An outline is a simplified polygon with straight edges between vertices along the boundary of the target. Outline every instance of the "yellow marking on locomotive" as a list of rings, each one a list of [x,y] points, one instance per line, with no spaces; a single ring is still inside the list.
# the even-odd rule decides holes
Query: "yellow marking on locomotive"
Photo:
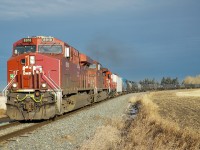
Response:
[[[17,97],[16,97],[18,101],[23,101],[27,98],[29,97],[37,103],[42,102],[43,96],[42,94],[40,97],[40,99],[36,99],[34,95],[35,94],[26,94],[25,97],[24,97],[20,99],[18,94]]]

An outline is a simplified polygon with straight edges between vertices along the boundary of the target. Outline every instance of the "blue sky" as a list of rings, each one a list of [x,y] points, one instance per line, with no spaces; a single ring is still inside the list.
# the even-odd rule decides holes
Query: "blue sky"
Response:
[[[128,79],[137,81],[146,78],[154,78],[159,80],[164,76],[178,77],[181,79],[188,75],[196,75],[200,74],[200,70],[198,66],[200,63],[199,55],[200,57],[200,1],[198,0],[132,0],[91,0],[93,1],[85,0],[33,0],[0,0],[0,71],[1,75],[0,82],[0,89],[6,85],[6,62],[11,54],[12,44],[19,39],[29,36],[36,35],[44,35],[56,37],[68,43],[84,53],[101,62],[103,66],[110,68],[114,72]]]

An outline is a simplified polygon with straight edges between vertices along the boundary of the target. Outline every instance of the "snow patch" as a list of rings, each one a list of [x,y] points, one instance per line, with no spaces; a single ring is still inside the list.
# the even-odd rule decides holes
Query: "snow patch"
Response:
[[[0,96],[0,109],[2,109],[6,110],[6,104],[7,100],[6,97],[2,96]]]

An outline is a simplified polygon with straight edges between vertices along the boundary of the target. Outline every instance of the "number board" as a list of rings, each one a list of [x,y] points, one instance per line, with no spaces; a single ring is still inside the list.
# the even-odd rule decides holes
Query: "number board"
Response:
[[[30,38],[24,38],[23,41],[24,43],[28,43],[32,42],[32,39]]]
[[[42,42],[53,42],[53,38],[42,38]]]

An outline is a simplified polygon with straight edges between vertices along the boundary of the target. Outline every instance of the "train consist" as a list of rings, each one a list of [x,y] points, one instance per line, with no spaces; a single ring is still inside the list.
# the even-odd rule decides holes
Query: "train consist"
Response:
[[[33,37],[23,38],[13,44],[13,50],[11,58],[7,61],[7,80],[8,84],[4,90],[6,92],[7,100],[6,107],[7,105],[7,114],[11,119],[18,120],[34,120],[49,119],[62,114],[96,102],[101,101],[114,96],[125,92],[128,93],[134,91],[134,82],[123,79],[118,75],[113,73],[108,69],[103,67],[99,62],[92,59],[74,48],[67,43],[53,37],[39,36],[35,36]]]

